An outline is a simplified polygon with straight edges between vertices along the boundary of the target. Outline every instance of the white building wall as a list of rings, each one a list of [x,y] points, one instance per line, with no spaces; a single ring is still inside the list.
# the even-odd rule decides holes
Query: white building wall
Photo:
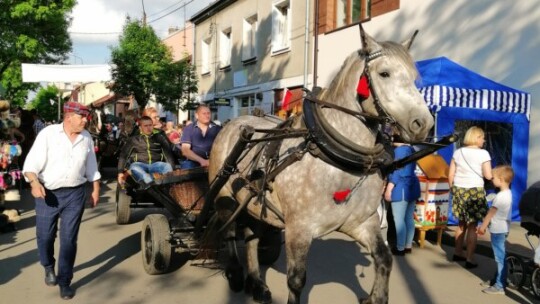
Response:
[[[402,41],[409,37],[416,29],[420,31],[410,51],[415,60],[420,60],[444,56],[499,83],[527,92],[531,94],[531,117],[528,177],[528,186],[540,179],[540,135],[540,60],[535,56],[540,52],[540,7],[536,1],[479,0],[472,1],[462,0],[447,1],[436,0],[401,0],[399,10],[377,17],[364,24],[365,31],[378,40]],[[358,27],[350,27],[342,33],[338,32],[320,37],[319,72],[319,85],[324,86],[330,77],[340,66],[346,55],[359,47]],[[337,36],[344,36],[346,40],[336,41]]]

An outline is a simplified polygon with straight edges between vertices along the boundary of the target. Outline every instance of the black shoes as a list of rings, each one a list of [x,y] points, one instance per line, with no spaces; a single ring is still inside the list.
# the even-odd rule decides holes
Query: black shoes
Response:
[[[393,255],[398,256],[404,256],[406,252],[405,250],[399,250],[396,248],[392,248],[391,251]]]
[[[454,254],[452,258],[452,260],[457,262],[466,261],[466,258],[458,255]]]
[[[75,294],[74,290],[69,286],[60,286],[60,297],[65,300],[68,300],[73,298]]]
[[[412,252],[412,248],[405,248],[404,251],[406,254],[411,254]]]
[[[452,261],[461,262],[465,262],[465,268],[470,269],[472,269],[478,267],[478,264],[476,263],[470,262],[464,257],[454,254],[452,257]]]
[[[49,286],[53,286],[57,285],[57,279],[53,268],[45,268],[45,278],[44,280],[46,285]]]

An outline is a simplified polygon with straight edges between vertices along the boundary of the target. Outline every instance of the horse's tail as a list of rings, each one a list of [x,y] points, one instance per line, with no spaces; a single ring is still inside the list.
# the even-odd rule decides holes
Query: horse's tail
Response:
[[[199,241],[199,247],[200,249],[196,259],[216,259],[217,253],[219,250],[222,243],[223,245],[223,233],[220,232],[221,222],[219,218],[217,213],[214,213],[208,222],[205,229],[202,234]]]

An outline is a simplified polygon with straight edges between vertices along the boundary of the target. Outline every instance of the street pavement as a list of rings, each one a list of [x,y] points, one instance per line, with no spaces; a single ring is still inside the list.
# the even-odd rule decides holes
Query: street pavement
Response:
[[[155,209],[135,210],[135,221],[131,224],[120,226],[115,223],[114,208],[115,181],[105,181],[102,186],[101,202],[95,209],[86,209],[81,228],[73,286],[76,290],[76,296],[70,302],[87,304],[110,303],[128,304],[144,303],[221,304],[254,303],[247,294],[231,292],[222,272],[214,267],[203,267],[194,265],[195,261],[186,261],[175,254],[170,273],[152,276],[145,273],[142,264],[140,248],[141,223],[146,214],[163,211]],[[451,228],[445,234],[442,248],[434,244],[432,235],[428,233],[426,248],[413,247],[413,253],[404,257],[395,257],[390,280],[390,303],[539,303],[528,289],[507,290],[506,295],[488,295],[481,292],[480,282],[489,279],[495,270],[495,263],[491,257],[488,240],[484,236],[479,243],[478,268],[468,270],[463,265],[449,260],[453,252]],[[374,277],[372,260],[366,250],[341,234],[335,233],[314,241],[308,259],[307,281],[302,297],[302,303],[327,304],[358,303],[358,298],[365,298],[370,292]],[[20,201],[6,201],[6,208],[16,208],[22,211],[22,220],[17,224],[17,231],[0,234],[0,303],[61,303],[58,288],[45,286],[43,279],[43,270],[39,263],[35,237],[35,215],[32,198],[28,190],[23,190]],[[263,274],[272,293],[274,303],[287,303],[286,268],[284,252],[272,267],[263,269]],[[512,250],[517,247],[525,257],[533,257],[524,236],[525,231],[516,224],[512,228],[509,240]]]

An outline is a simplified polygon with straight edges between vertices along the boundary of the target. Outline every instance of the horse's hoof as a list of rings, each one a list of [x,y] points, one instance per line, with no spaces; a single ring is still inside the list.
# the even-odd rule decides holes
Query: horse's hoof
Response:
[[[262,286],[258,286],[258,288],[255,288],[253,291],[253,300],[258,303],[268,304],[272,303],[271,292],[267,289],[269,288],[264,289],[260,287]]]
[[[243,290],[244,288],[243,267],[237,264],[236,265],[232,264],[234,265],[228,265],[225,271],[225,274],[229,284],[230,289],[234,291],[235,292],[239,292]]]
[[[266,284],[259,280],[254,280],[252,277],[248,276],[245,282],[245,287],[244,289],[246,294],[251,294],[255,302],[260,303],[269,304],[267,303],[272,303],[271,294]]]

